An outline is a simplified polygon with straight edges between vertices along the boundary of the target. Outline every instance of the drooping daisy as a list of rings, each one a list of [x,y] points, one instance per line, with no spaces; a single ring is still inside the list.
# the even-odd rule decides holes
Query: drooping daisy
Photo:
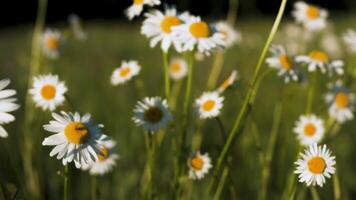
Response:
[[[316,116],[317,115],[307,115],[303,116],[300,116],[299,120],[296,122],[295,126],[294,131],[297,135],[298,140],[299,140],[302,145],[308,146],[315,143],[319,143],[322,139],[324,135],[325,130],[324,129],[324,121]]]
[[[228,48],[231,47],[237,43],[241,41],[241,33],[236,30],[230,25],[227,22],[223,21],[219,21],[221,22],[217,22],[215,25],[216,30],[223,35],[223,39],[226,43],[226,47]]]
[[[74,34],[75,38],[82,41],[87,39],[87,35],[86,33],[83,29],[81,20],[79,16],[75,14],[71,14],[70,16],[69,14],[68,20],[70,24],[72,30]]]
[[[218,92],[205,92],[201,97],[196,100],[196,106],[197,106],[200,118],[204,119],[209,118],[217,117],[220,113],[221,108],[223,107],[223,103],[224,97],[220,97]]]
[[[132,119],[138,125],[143,127],[144,129],[153,133],[154,132],[161,128],[165,127],[172,119],[172,115],[168,108],[167,100],[163,100],[159,97],[147,97],[142,100],[138,102],[134,110],[134,115]]]
[[[298,23],[302,24],[306,29],[313,31],[320,30],[326,27],[328,14],[327,10],[318,7],[313,5],[310,5],[304,2],[299,1],[294,4],[294,10],[292,14]]]
[[[175,8],[167,8],[163,14],[161,11],[155,10],[145,14],[146,19],[144,20],[143,25],[141,29],[141,34],[145,35],[146,37],[151,39],[150,44],[151,48],[155,47],[161,41],[161,49],[165,52],[167,52],[172,44],[175,48],[177,52],[181,52],[181,46],[180,42],[176,38],[174,34],[172,34],[172,27],[179,25],[184,22],[184,20],[186,17],[186,13],[178,15]]]
[[[355,100],[355,96],[354,94],[350,92],[348,88],[344,87],[342,81],[338,81],[334,84],[329,86],[330,88],[329,92],[326,94],[325,99],[326,102],[329,106],[329,115],[337,120],[337,122],[342,123],[353,119],[353,112]]]
[[[296,64],[294,60],[293,56],[289,55],[283,46],[279,45],[275,45],[270,48],[270,51],[272,55],[272,56],[266,59],[266,63],[270,66],[268,67],[274,68],[278,70],[278,75],[284,77],[284,81],[288,84],[291,80],[294,81],[298,81],[299,76],[299,72]]]
[[[212,168],[211,160],[208,154],[209,153],[202,154],[198,151],[195,155],[188,160],[189,174],[189,178],[194,180],[198,179],[198,180],[202,179],[209,171],[211,167]]]
[[[133,4],[125,11],[126,14],[129,19],[130,20],[131,20],[135,17],[140,15],[142,11],[144,6],[146,5],[151,7],[162,4],[160,0],[133,0]]]
[[[74,161],[76,168],[79,168],[83,165],[87,165],[98,160],[98,155],[100,151],[99,147],[100,141],[107,140],[107,136],[103,135],[101,129],[104,126],[100,125],[96,125],[91,122],[91,114],[86,114],[81,117],[79,113],[67,113],[62,110],[61,115],[56,113],[51,113],[54,119],[47,124],[43,126],[44,129],[55,134],[45,138],[41,145],[48,146],[55,146],[50,153],[50,157],[57,155],[57,159],[62,159],[63,166]]]
[[[182,51],[192,51],[196,49],[200,52],[209,55],[211,51],[217,48],[222,48],[226,46],[226,42],[224,40],[224,35],[216,31],[216,28],[210,27],[208,23],[202,21],[200,17],[191,16],[187,19],[186,23],[176,26],[172,27],[173,32],[172,34],[176,36],[177,40],[182,44]]]
[[[46,29],[42,37],[42,48],[45,55],[50,58],[54,59],[59,57],[62,46],[63,41],[62,36],[59,30],[53,29]]]
[[[65,96],[64,96],[67,91],[67,88],[64,82],[59,80],[58,76],[56,75],[49,74],[47,75],[42,75],[35,77],[34,76],[33,86],[29,91],[29,92],[33,97],[34,102],[35,102],[37,107],[41,107],[44,111],[48,110],[52,111],[56,109],[56,107],[62,105],[65,100]]]
[[[229,77],[221,84],[217,90],[217,91],[220,95],[222,93],[231,86],[233,85],[238,78],[238,75],[236,70],[233,70]]]
[[[346,31],[342,36],[342,38],[345,44],[347,45],[351,52],[355,53],[356,51],[356,32],[354,30],[350,29]]]
[[[112,149],[114,148],[116,144],[113,140],[109,139],[110,140],[99,142],[99,148],[100,152],[98,154],[98,160],[85,166],[86,165],[82,166],[83,171],[84,170],[89,170],[90,175],[103,175],[111,171],[116,164],[117,160],[119,159],[119,155],[115,153],[116,152]]]
[[[111,84],[113,85],[117,85],[122,84],[130,80],[135,76],[138,75],[141,69],[141,66],[137,63],[139,62],[135,61],[131,60],[132,61],[123,61],[120,67],[114,70],[111,77]]]
[[[184,59],[180,58],[172,58],[169,65],[169,72],[171,77],[175,80],[179,80],[183,78],[187,75],[188,68],[188,64],[187,63]]]
[[[11,114],[8,112],[16,111],[19,107],[18,103],[16,105],[17,98],[16,98],[12,96],[16,95],[16,91],[11,89],[5,89],[10,83],[10,79],[2,79],[4,80],[0,80],[0,137],[4,138],[8,136],[8,132],[4,129],[2,125],[7,124],[14,121],[15,117]]]
[[[331,178],[331,175],[335,173],[334,165],[336,164],[335,157],[331,156],[331,152],[325,145],[321,146],[314,144],[308,147],[304,152],[305,153],[300,153],[301,158],[296,161],[295,163],[297,166],[295,173],[298,174],[299,182],[305,182],[308,186],[312,185],[313,186],[317,185],[321,187],[325,184],[327,178]]]
[[[322,73],[326,73],[328,70],[329,74],[333,74],[334,72],[340,75],[344,73],[344,62],[341,60],[331,60],[328,54],[327,53],[322,51],[316,50],[317,51],[312,51],[307,55],[301,55],[296,57],[296,62],[304,63],[308,65],[308,71],[313,72],[315,71],[319,68]]]

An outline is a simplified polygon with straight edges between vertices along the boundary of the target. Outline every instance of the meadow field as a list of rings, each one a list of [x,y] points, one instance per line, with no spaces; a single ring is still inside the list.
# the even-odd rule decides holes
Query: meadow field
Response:
[[[243,120],[221,169],[218,178],[212,173],[230,131],[250,89],[255,69],[275,19],[275,17],[260,17],[237,19],[236,26],[242,36],[241,41],[224,52],[223,67],[217,82],[212,88],[206,84],[216,57],[215,53],[195,61],[190,106],[204,92],[215,89],[229,76],[232,70],[238,70],[238,78],[235,84],[224,92],[224,105],[218,118],[206,119],[199,119],[192,108],[190,111],[184,144],[186,148],[179,156],[173,147],[177,136],[182,133],[178,125],[182,119],[182,115],[186,78],[177,81],[171,80],[172,99],[168,103],[172,107],[173,122],[165,128],[155,133],[153,139],[155,144],[152,176],[146,175],[148,154],[145,142],[145,132],[132,121],[133,111],[136,104],[145,97],[164,96],[165,86],[160,47],[150,48],[147,38],[140,34],[141,21],[114,21],[94,20],[82,22],[88,39],[82,41],[75,39],[67,22],[45,25],[45,27],[57,28],[64,34],[62,53],[58,59],[48,59],[44,57],[40,59],[38,74],[56,74],[63,80],[68,88],[66,95],[66,103],[56,108],[55,112],[67,111],[91,114],[94,122],[104,124],[103,132],[116,141],[115,150],[120,157],[112,171],[104,175],[92,176],[88,172],[77,169],[70,162],[68,175],[65,171],[61,161],[49,156],[51,148],[41,145],[44,138],[50,135],[42,126],[52,120],[51,112],[37,108],[28,95],[30,69],[33,33],[33,23],[0,29],[0,79],[8,78],[12,81],[8,87],[17,91],[18,103],[21,107],[13,113],[17,120],[4,126],[9,134],[8,138],[0,138],[0,179],[2,199],[63,199],[63,181],[69,177],[69,199],[254,199],[356,199],[356,149],[354,145],[356,125],[354,119],[342,124],[333,124],[320,144],[326,144],[336,158],[336,173],[321,187],[315,187],[312,191],[306,184],[298,182],[297,177],[292,175],[296,167],[295,163],[299,152],[303,151],[293,130],[300,115],[305,113],[309,98],[311,75],[306,75],[302,80],[286,84],[283,79],[263,61],[260,72],[262,76],[260,84],[256,91],[255,102],[250,105],[247,116]],[[347,80],[349,91],[356,92],[354,68],[356,67],[355,56],[347,52],[347,48],[340,36],[349,28],[356,28],[356,19],[354,15],[332,14],[330,28],[306,43],[302,53],[300,48],[295,54],[305,54],[312,49],[334,50],[329,41],[323,43],[323,38],[330,35],[335,37],[339,46],[330,57],[342,59],[349,71],[341,76],[320,75],[314,86],[314,96],[311,107],[313,113],[328,121],[328,106],[323,99],[328,90],[328,85],[340,79]],[[201,180],[192,180],[187,177],[188,172],[187,159],[198,150],[203,153],[209,153],[213,166],[210,172]],[[138,77],[122,85],[114,86],[109,82],[112,72],[119,67],[123,60],[137,60],[142,67]],[[286,29],[294,23],[289,13],[285,13],[272,44],[290,45],[293,35]],[[175,167],[177,155],[183,176],[176,177]],[[144,191],[145,184],[150,184],[149,198]],[[296,39],[294,46],[303,43],[303,39]]]

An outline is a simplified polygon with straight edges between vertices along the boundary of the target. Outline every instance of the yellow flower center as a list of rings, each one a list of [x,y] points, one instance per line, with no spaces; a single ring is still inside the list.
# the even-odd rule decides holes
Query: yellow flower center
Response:
[[[144,119],[149,122],[153,123],[157,123],[158,122],[162,119],[163,115],[163,113],[160,108],[154,107],[150,107],[149,109],[145,111],[144,115]]]
[[[190,163],[192,168],[195,170],[201,170],[203,168],[204,162],[202,158],[198,156],[197,156],[193,158],[192,158]]]
[[[339,92],[335,97],[335,101],[336,105],[340,108],[344,108],[348,106],[349,104],[349,100],[347,94],[346,94],[343,92]]]
[[[288,55],[282,54],[284,55],[280,55],[279,60],[281,65],[283,69],[288,70],[290,70],[292,68],[292,64],[291,60]]]
[[[87,128],[83,123],[77,122],[70,122],[65,128],[64,133],[68,141],[69,142],[73,144],[82,144],[86,142],[90,135],[89,136],[89,132]]]
[[[59,42],[58,38],[51,36],[53,37],[48,37],[46,43],[47,48],[51,50],[55,50],[59,48]]]
[[[310,58],[311,58],[318,61],[324,62],[328,62],[329,60],[329,58],[327,54],[321,51],[313,51],[309,54]]]
[[[128,67],[123,67],[120,71],[119,73],[121,77],[126,77],[131,71],[132,70]]]
[[[161,26],[162,31],[166,33],[170,33],[171,31],[171,27],[179,25],[181,22],[178,17],[172,16],[166,16],[161,22],[160,26]]]
[[[315,157],[309,160],[307,163],[309,171],[310,171],[315,174],[319,174],[323,173],[326,167],[326,165],[325,160],[321,157],[317,157],[319,156]]]
[[[208,24],[204,22],[198,22],[191,24],[189,29],[192,35],[197,38],[207,38],[210,34],[210,32]]]
[[[51,100],[55,97],[56,93],[56,88],[52,85],[46,85],[42,87],[41,92],[42,97],[47,100]]]
[[[143,4],[144,0],[133,0],[133,4],[135,5],[139,5]]]
[[[179,73],[181,70],[181,66],[178,62],[174,62],[173,64],[172,62],[170,69],[172,73]]]
[[[305,135],[310,137],[314,135],[316,132],[316,128],[314,124],[310,123],[309,123],[305,125],[304,129],[304,133]]]
[[[98,159],[99,161],[103,161],[107,159],[109,155],[109,152],[107,148],[103,147],[102,149],[101,147],[99,154],[98,155]]]
[[[310,19],[312,20],[318,18],[320,15],[320,11],[317,7],[313,6],[308,6],[308,8],[306,10],[306,16]]]
[[[210,111],[214,108],[215,104],[215,101],[211,100],[207,100],[206,103],[205,101],[202,107],[204,111]]]

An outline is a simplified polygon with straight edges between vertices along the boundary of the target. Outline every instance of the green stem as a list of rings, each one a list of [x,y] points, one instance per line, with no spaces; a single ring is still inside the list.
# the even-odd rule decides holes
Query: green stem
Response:
[[[261,68],[267,54],[269,48],[277,31],[283,15],[287,0],[282,0],[279,10],[278,14],[275,21],[268,38],[263,49],[262,53],[256,66],[252,81],[252,87],[245,98],[244,102],[240,111],[236,118],[235,122],[226,142],[225,145],[218,158],[217,163],[214,174],[215,177],[219,171],[228,151],[230,148],[240,125],[247,112],[250,101],[256,91],[255,92],[256,86],[256,82]]]
[[[229,9],[227,17],[227,22],[232,26],[234,26],[236,21],[238,6],[238,0],[230,0],[229,3]]]
[[[96,200],[97,198],[96,193],[97,185],[96,187],[97,183],[97,178],[94,174],[91,178],[91,193],[92,191],[91,195],[91,199],[93,200]]]
[[[220,51],[218,52],[216,52],[214,59],[213,65],[208,79],[207,86],[208,90],[213,90],[216,85],[217,81],[219,77],[223,66],[224,60],[224,53]]]
[[[191,92],[192,83],[193,75],[193,70],[194,54],[192,51],[190,54],[189,52],[188,65],[188,75],[187,79],[186,90],[184,104],[184,113],[183,117],[186,118],[187,118],[189,107]]]
[[[67,164],[66,166],[65,164],[64,180],[64,189],[63,198],[64,200],[68,200],[69,198],[69,188],[68,186],[70,177],[69,170],[69,164]]]
[[[176,82],[173,86],[173,87],[170,100],[170,106],[171,110],[175,111],[177,103],[177,99],[180,93],[180,92],[182,85],[182,81],[180,80]]]
[[[214,196],[213,200],[219,200],[220,198],[220,196],[224,187],[224,185],[226,181],[227,175],[228,177],[229,169],[227,165],[226,168],[225,166],[220,180],[216,191],[214,195]]]
[[[222,136],[223,140],[226,140],[227,137],[225,129],[223,124],[220,118],[221,117],[217,117],[215,118],[217,122]]]
[[[168,57],[168,53],[166,52],[162,52],[163,65],[164,71],[165,88],[165,95],[167,100],[169,99],[170,93],[170,85],[169,70]]]
[[[339,179],[338,172],[336,171],[333,177],[333,182],[334,196],[334,200],[340,200],[341,198],[340,182]]]
[[[316,189],[314,186],[311,186],[310,188],[312,196],[312,199],[315,200],[320,200],[320,198]]]
[[[312,108],[315,94],[315,89],[317,82],[317,77],[318,73],[316,72],[315,71],[312,77],[312,81],[309,84],[309,88],[308,92],[307,101],[306,113],[309,114],[312,112]]]

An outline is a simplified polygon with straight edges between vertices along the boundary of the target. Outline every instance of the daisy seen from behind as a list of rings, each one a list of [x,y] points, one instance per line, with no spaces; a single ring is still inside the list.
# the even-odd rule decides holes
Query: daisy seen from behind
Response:
[[[189,178],[195,180],[199,180],[203,178],[209,171],[212,167],[211,159],[210,158],[208,154],[209,153],[202,154],[198,151],[195,155],[188,159],[189,174]]]
[[[352,30],[353,29],[348,29],[344,34],[343,32],[342,38],[343,42],[347,45],[348,49],[353,53],[356,53],[356,31]]]
[[[41,107],[44,111],[48,110],[52,111],[56,109],[58,106],[62,105],[65,100],[65,93],[67,92],[67,88],[65,84],[65,82],[59,80],[58,76],[56,75],[49,74],[47,75],[40,75],[36,77],[34,77],[33,81],[33,85],[29,92],[32,96],[35,103],[37,107]]]
[[[317,185],[321,187],[325,184],[327,178],[331,178],[331,175],[335,173],[335,169],[334,165],[336,164],[335,157],[331,156],[331,152],[326,145],[320,146],[313,144],[305,149],[304,153],[300,153],[300,158],[294,163],[297,165],[295,173],[298,174],[299,182],[303,183],[303,182],[307,184],[307,186],[313,186]]]
[[[143,10],[144,6],[146,5],[151,7],[162,4],[160,0],[133,0],[133,4],[125,11],[125,13],[129,19],[130,20],[131,20],[135,17],[140,15]]]
[[[238,78],[238,74],[236,70],[233,70],[229,77],[218,87],[217,91],[220,95],[222,93],[227,89],[232,86],[233,86],[233,85]]]
[[[202,119],[204,119],[216,117],[219,115],[221,110],[223,106],[224,97],[221,97],[218,92],[204,92],[195,102],[196,106],[198,110],[199,117]]]
[[[111,84],[115,86],[118,85],[123,84],[130,80],[134,77],[138,75],[141,69],[141,67],[138,63],[137,61],[131,60],[129,61],[124,61],[122,62],[120,67],[114,70],[111,76]]]
[[[188,69],[188,65],[185,59],[176,57],[171,59],[169,65],[169,73],[172,79],[177,80],[179,80],[187,76]]]
[[[42,48],[45,55],[49,58],[54,59],[59,57],[61,49],[63,44],[63,40],[62,35],[60,31],[55,29],[51,29],[47,28],[43,34],[42,39]]]
[[[306,2],[299,1],[294,4],[294,9],[292,13],[293,16],[297,22],[298,23],[302,24],[305,28],[311,31],[317,31],[322,29],[326,27],[327,23],[328,11],[319,7],[305,3]]]
[[[46,137],[42,143],[42,145],[47,146],[55,146],[50,153],[50,157],[55,156],[58,160],[62,160],[63,166],[74,161],[76,168],[80,168],[98,160],[98,155],[100,152],[100,142],[108,139],[108,137],[103,134],[101,128],[104,126],[98,125],[92,123],[90,114],[86,114],[83,116],[76,112],[74,113],[67,113],[63,111],[60,114],[52,113],[53,120],[52,120],[47,124],[43,126],[45,130],[54,134],[48,137]]]
[[[0,80],[0,137],[4,137],[2,138],[8,137],[8,134],[3,125],[14,121],[15,117],[11,114],[9,113],[17,110],[20,106],[16,103],[17,99],[13,96],[17,94],[16,90],[10,89],[5,89],[10,83],[10,79],[2,79],[4,80]]]
[[[299,120],[295,123],[294,133],[296,133],[298,139],[301,145],[307,146],[311,145],[315,143],[319,143],[323,138],[325,131],[324,125],[324,121],[320,118],[313,114],[309,115],[306,115],[300,116]]]

